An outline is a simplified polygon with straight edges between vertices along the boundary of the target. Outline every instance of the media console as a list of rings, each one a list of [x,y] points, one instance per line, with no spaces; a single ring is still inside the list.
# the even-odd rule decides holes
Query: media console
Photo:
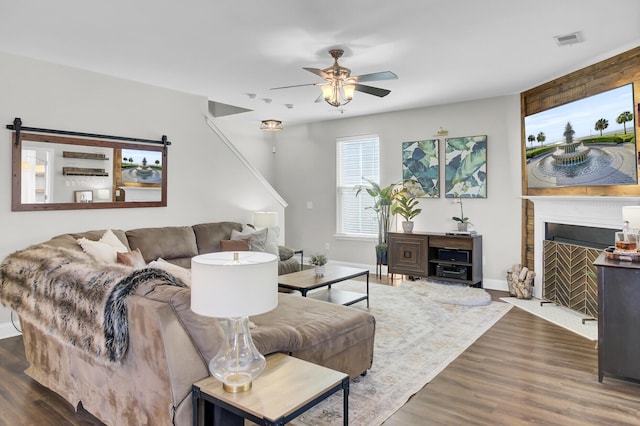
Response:
[[[437,233],[401,233],[389,232],[388,237],[388,272],[412,276],[418,276],[443,281],[468,284],[477,287],[482,287],[482,235],[453,235]]]

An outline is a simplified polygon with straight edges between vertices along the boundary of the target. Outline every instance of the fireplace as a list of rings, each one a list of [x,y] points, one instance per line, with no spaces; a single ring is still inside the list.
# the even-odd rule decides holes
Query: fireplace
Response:
[[[604,248],[614,244],[614,234],[611,229],[588,226],[562,224],[547,222],[545,226],[545,239],[543,245],[543,275],[542,298],[581,313],[588,318],[598,318],[598,300],[597,271],[593,263]]]
[[[613,245],[614,232],[622,228],[622,207],[629,205],[640,205],[640,198],[634,197],[572,197],[550,196],[527,196],[534,204],[534,268],[536,275],[533,296],[539,299],[543,299],[544,275],[544,247],[547,236],[548,224],[574,225],[580,227],[599,228],[598,234],[605,236],[605,240],[598,239],[598,247],[588,247],[600,253],[604,245]],[[555,239],[560,243],[571,244],[579,240],[584,239],[584,236],[563,233]],[[609,232],[611,244],[607,244],[606,237]]]

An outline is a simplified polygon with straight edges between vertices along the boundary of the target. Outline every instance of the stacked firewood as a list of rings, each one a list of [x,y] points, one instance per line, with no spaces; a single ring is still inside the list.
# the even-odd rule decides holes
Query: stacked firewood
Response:
[[[532,295],[532,291],[535,272],[530,270],[526,267],[524,267],[520,264],[514,264],[507,272],[507,279],[510,295],[518,298],[527,299],[531,299]]]

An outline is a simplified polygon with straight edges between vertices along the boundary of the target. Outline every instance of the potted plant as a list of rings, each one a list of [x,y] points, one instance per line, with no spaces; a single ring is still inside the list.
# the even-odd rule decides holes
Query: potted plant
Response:
[[[468,225],[472,223],[469,222],[469,218],[464,216],[462,198],[458,196],[454,202],[460,205],[460,216],[456,217],[456,216],[452,217],[453,220],[457,222],[457,226],[459,231],[467,231],[468,229]]]
[[[325,271],[325,266],[327,262],[327,258],[324,254],[316,253],[311,256],[309,260],[310,264],[315,266],[315,272],[316,276],[323,276]]]
[[[413,232],[414,222],[411,220],[421,213],[422,209],[417,208],[418,200],[407,192],[405,188],[398,193],[395,201],[392,206],[392,214],[398,214],[406,220],[402,222],[403,231],[407,233]]]
[[[360,185],[356,186],[357,191],[356,196],[364,189],[373,199],[374,203],[370,208],[376,213],[378,224],[378,243],[376,247],[377,264],[387,265],[387,234],[391,224],[391,208],[395,199],[401,191],[407,191],[403,188],[398,190],[398,183],[396,182],[384,187],[369,179],[364,178],[369,184],[369,186]]]

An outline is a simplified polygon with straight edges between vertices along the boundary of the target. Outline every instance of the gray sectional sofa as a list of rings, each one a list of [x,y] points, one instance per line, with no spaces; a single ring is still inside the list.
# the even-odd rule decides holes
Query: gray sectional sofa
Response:
[[[101,263],[82,251],[77,239],[100,240],[105,231],[90,231],[82,233],[61,235],[8,256],[0,266],[0,301],[20,315],[26,354],[30,365],[26,372],[37,381],[59,394],[75,407],[79,405],[107,424],[191,425],[191,384],[209,375],[207,364],[219,348],[222,331],[217,319],[200,316],[190,311],[190,290],[187,283],[164,270]],[[375,318],[365,311],[306,298],[293,294],[279,293],[279,304],[276,310],[250,318],[256,327],[251,330],[257,348],[265,355],[280,352],[347,373],[352,377],[365,373],[372,365],[375,328]],[[135,229],[127,231],[113,230],[114,235],[130,250],[140,249],[146,263],[161,258],[178,265],[189,267],[191,256],[220,250],[220,241],[229,239],[233,229],[239,230],[243,227],[234,221],[187,226]]]

